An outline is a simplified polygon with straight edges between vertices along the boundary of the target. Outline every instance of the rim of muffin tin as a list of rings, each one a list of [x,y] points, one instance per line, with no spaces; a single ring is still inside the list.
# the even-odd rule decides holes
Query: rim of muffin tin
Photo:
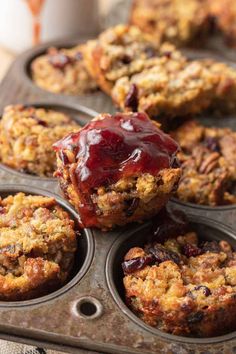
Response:
[[[80,95],[75,95],[63,93],[55,93],[40,87],[33,81],[31,74],[30,66],[33,60],[39,56],[45,54],[48,48],[53,47],[60,49],[62,48],[69,49],[77,45],[84,44],[88,40],[94,38],[94,37],[81,36],[80,38],[74,39],[50,41],[43,44],[38,45],[35,47],[25,51],[16,59],[15,64],[17,61],[18,67],[19,79],[24,82],[33,90],[38,91],[39,94],[44,94],[62,99],[64,98],[75,99],[79,97],[84,97],[84,98],[93,96],[98,96],[102,93],[99,89],[92,92],[87,93]]]
[[[120,250],[125,243],[129,244],[129,242],[135,234],[139,233],[143,230],[144,232],[140,239],[144,239],[146,229],[152,225],[148,222],[131,230],[124,235],[124,237],[120,237],[114,241],[109,250],[107,256],[105,268],[106,280],[111,295],[121,311],[132,321],[137,325],[151,334],[158,337],[161,337],[172,342],[188,343],[193,344],[211,344],[229,341],[236,338],[236,330],[226,334],[214,337],[205,337],[205,338],[181,336],[167,333],[147,324],[136,316],[128,307],[118,289],[119,286],[118,281],[122,279],[118,276],[116,280],[114,274],[114,265],[115,259]],[[186,215],[189,222],[195,224],[199,224],[203,226],[207,226],[220,232],[227,236],[227,239],[231,239],[235,244],[235,250],[236,248],[236,234],[233,229],[224,224],[223,224],[208,218],[188,213]],[[139,241],[138,243],[128,247],[126,251],[122,251],[124,257],[126,252],[132,247],[139,246]]]
[[[25,193],[27,195],[40,195],[48,197],[53,197],[60,206],[69,214],[72,219],[76,221],[76,225],[75,229],[81,233],[80,237],[84,237],[84,241],[86,245],[86,249],[83,262],[78,269],[71,269],[71,277],[68,282],[63,285],[58,289],[50,293],[43,296],[27,300],[11,301],[6,301],[0,300],[0,308],[14,308],[23,307],[41,304],[45,303],[61,296],[65,294],[82,280],[82,279],[88,271],[93,259],[94,255],[95,246],[93,234],[91,230],[86,228],[82,230],[78,226],[77,220],[81,219],[79,216],[70,204],[68,203],[62,198],[54,193],[48,191],[44,189],[19,184],[11,185],[9,184],[0,186],[0,196],[2,195],[6,196],[15,194],[21,192]],[[79,250],[79,246],[76,252],[76,257]],[[72,267],[79,267],[76,264]]]
[[[51,101],[42,101],[44,100],[30,103],[22,104],[25,107],[29,107],[51,109],[60,112],[62,112],[69,115],[71,119],[79,124],[79,125],[83,126],[88,122],[83,121],[83,119],[72,117],[74,116],[66,112],[71,110],[76,112],[77,114],[86,115],[91,119],[97,116],[98,114],[97,112],[87,107],[80,104],[67,104],[65,103],[61,104],[57,102]],[[24,172],[21,172],[17,170],[2,163],[0,163],[0,169],[10,174],[14,174],[20,178],[24,178],[42,181],[45,182],[55,182],[57,178],[51,177],[45,177],[47,176],[41,177],[36,175],[32,175]]]
[[[236,208],[236,204],[224,205],[213,206],[203,205],[195,203],[186,202],[182,201],[175,197],[172,197],[170,200],[171,202],[182,205],[189,208],[204,210],[213,211],[217,212],[218,211],[224,211],[231,210]]]

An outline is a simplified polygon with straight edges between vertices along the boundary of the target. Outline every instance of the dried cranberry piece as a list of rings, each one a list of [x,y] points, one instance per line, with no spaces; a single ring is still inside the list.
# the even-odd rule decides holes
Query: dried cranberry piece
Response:
[[[155,262],[155,257],[154,259],[153,255],[149,254],[149,255],[143,257],[139,257],[125,261],[122,264],[122,268],[125,274],[130,274],[134,272],[142,269],[146,266],[151,264]]]
[[[220,253],[221,251],[221,249],[217,241],[207,241],[205,242],[201,245],[202,253],[210,252],[213,253]]]
[[[211,295],[211,291],[208,287],[203,285],[199,285],[199,286],[194,287],[194,291],[195,290],[197,291],[202,289],[203,292],[206,297],[210,296]]]
[[[50,55],[49,58],[49,63],[54,67],[58,69],[63,70],[67,64],[71,63],[72,61],[72,59],[66,55],[61,53],[57,53],[59,54]]]
[[[175,263],[179,264],[181,261],[181,259],[179,255],[175,252],[167,249],[163,246],[161,244],[157,244],[157,243],[153,245],[148,245],[145,250],[148,252],[149,252],[155,257],[155,261],[159,263],[165,262],[166,261],[172,261]]]
[[[204,315],[205,314],[201,311],[197,311],[199,312],[193,313],[187,317],[189,318],[187,319],[188,323],[193,324],[199,322],[203,319]]]
[[[200,248],[196,246],[189,243],[188,243],[183,246],[182,251],[185,256],[189,258],[190,257],[195,257],[201,254],[202,252]]]
[[[125,102],[125,107],[131,108],[133,112],[137,111],[138,107],[138,89],[136,85],[134,84],[132,84],[126,97]]]
[[[48,126],[47,122],[44,121],[38,117],[36,116],[38,115],[33,114],[29,117],[35,120],[38,124],[43,126],[46,127]]]
[[[162,54],[169,59],[171,58],[172,54],[172,52],[170,51],[166,51]]]
[[[211,151],[218,152],[220,151],[219,143],[217,139],[213,137],[208,137],[204,140],[204,144],[207,148],[211,150]]]
[[[123,57],[121,59],[122,63],[126,65],[130,64],[132,60],[132,58],[128,55],[127,54],[123,55]]]
[[[4,214],[6,212],[6,208],[2,206],[0,206],[0,214]]]
[[[185,215],[182,211],[178,210],[174,210],[168,211],[164,208],[153,221],[153,225],[151,238],[150,241],[157,240],[161,243],[165,241],[168,238],[172,238],[184,233],[187,231],[188,223],[187,219]]]

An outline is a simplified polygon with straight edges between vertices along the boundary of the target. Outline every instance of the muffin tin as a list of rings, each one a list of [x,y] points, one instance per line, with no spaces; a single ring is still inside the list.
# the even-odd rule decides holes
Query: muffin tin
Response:
[[[194,354],[224,353],[229,354],[236,353],[236,332],[213,338],[188,338],[167,334],[145,324],[134,315],[124,303],[124,294],[122,290],[122,278],[121,261],[127,250],[135,245],[143,245],[150,223],[146,223],[142,225],[130,225],[124,228],[118,228],[112,232],[104,232],[97,230],[84,230],[78,241],[78,263],[72,273],[72,277],[64,287],[46,296],[27,301],[15,302],[0,302],[0,337],[3,338],[52,348],[73,353],[91,353],[136,354],[140,353],[151,354],[157,353],[176,354]],[[107,112],[112,113],[115,109],[109,98],[100,92],[83,96],[55,95],[35,86],[30,77],[29,66],[34,57],[44,52],[48,46],[69,47],[80,41],[73,40],[68,42],[59,41],[37,47],[22,54],[13,64],[0,86],[0,112],[8,104],[19,103],[57,109],[68,113],[82,125],[88,121],[99,112]],[[180,202],[174,199],[168,203],[168,208],[183,210],[195,229],[199,231],[200,235],[213,239],[225,238],[236,248],[236,205],[217,207],[198,206]],[[28,193],[54,196],[60,205],[69,212],[72,217],[76,219],[80,217],[64,199],[55,179],[41,178],[20,173],[1,165],[0,170],[0,195],[4,196],[21,191]],[[223,121],[218,118],[212,119],[203,117],[204,124],[221,125],[236,127],[234,116]],[[207,55],[195,52],[195,56]]]

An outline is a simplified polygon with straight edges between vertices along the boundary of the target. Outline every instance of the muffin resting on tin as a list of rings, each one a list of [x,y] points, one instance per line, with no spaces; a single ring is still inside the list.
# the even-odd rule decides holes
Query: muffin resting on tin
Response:
[[[145,111],[152,119],[159,119],[163,117],[171,118],[180,117],[203,112],[207,109],[217,110],[227,113],[236,111],[236,70],[225,64],[208,59],[191,61],[185,58],[185,60],[173,57],[172,58],[171,53],[169,57],[162,58],[151,67],[145,69],[130,77],[125,76],[117,80],[112,92],[112,97],[114,101],[122,110],[131,111]]]
[[[161,41],[168,41],[172,42],[176,45],[184,45],[195,40],[199,35],[205,33],[209,26],[209,14],[207,1],[195,0],[190,0],[186,1],[180,0],[134,0],[131,15],[131,23],[139,27],[142,31],[147,32],[153,35]]]
[[[85,63],[88,69],[101,88],[112,97],[113,101],[122,111],[135,112],[146,112],[150,118],[161,120],[199,113],[207,109],[215,109],[225,112],[236,112],[236,70],[226,64],[208,59],[191,60],[169,43],[159,44],[151,34],[142,33],[136,26],[118,25],[103,32],[97,40],[89,41],[84,48]]]
[[[111,95],[111,91],[117,80],[125,76],[129,77],[145,69],[153,66],[160,61],[166,62],[166,58],[171,56],[173,59],[180,60],[184,59],[180,52],[172,45],[168,43],[160,45],[157,39],[146,33],[144,33],[138,28],[134,26],[122,25],[118,25],[108,29],[101,33],[96,40],[88,41],[84,48],[84,57],[85,63],[91,75],[97,82],[102,90]]]
[[[97,89],[97,85],[90,76],[84,65],[83,56],[81,51],[82,47],[81,46],[77,46],[70,49],[63,49],[49,48],[46,54],[40,56],[33,60],[31,67],[32,78],[37,85],[46,90],[56,93],[71,94],[71,95],[84,94],[95,91]]]
[[[134,113],[126,114],[118,113],[112,116],[108,114],[102,114],[88,124],[77,133],[69,135],[54,145],[57,155],[58,168],[56,174],[60,181],[61,187],[66,197],[79,213],[81,218],[81,222],[84,227],[95,227],[106,229],[136,221],[142,221],[157,213],[168,200],[172,192],[176,190],[181,173],[176,158],[178,146],[175,141],[158,129],[157,123],[151,121],[145,113]]]
[[[236,204],[235,186],[236,178],[236,133],[228,128],[208,128],[195,121],[188,121],[171,134],[179,143],[182,150],[178,155],[181,165],[183,171],[177,192],[177,197],[182,201],[214,206],[219,205]]]
[[[124,276],[124,284],[127,303],[131,310],[146,323],[163,331],[176,335],[206,337],[221,335],[236,330],[236,254],[227,241],[201,241],[195,232],[188,231],[175,237],[166,238],[163,242],[156,242],[145,245],[144,248],[134,247],[126,254],[123,264]]]
[[[74,221],[70,219],[69,214],[59,206],[53,198],[35,195],[26,195],[23,193],[19,193],[13,196],[12,195],[0,200],[0,300],[6,300],[13,301],[30,299],[44,295],[59,288],[68,278],[73,265],[75,252],[77,248],[77,242]]]
[[[52,144],[73,131],[78,131],[81,127],[67,115],[57,111],[42,108],[26,107],[19,105],[12,105],[5,108],[0,124],[0,161],[4,164],[19,171],[42,177],[52,177],[56,167],[56,158],[55,153],[52,148]]]

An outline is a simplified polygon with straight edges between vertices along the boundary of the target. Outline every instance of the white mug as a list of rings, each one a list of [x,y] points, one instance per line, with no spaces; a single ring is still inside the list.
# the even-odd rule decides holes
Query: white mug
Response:
[[[78,35],[95,35],[99,30],[99,0],[32,0],[32,5],[43,3],[38,16],[33,16],[29,4],[31,0],[3,0],[0,5],[0,44],[15,52],[19,52],[30,47],[38,42],[37,37],[37,33],[41,42],[63,38],[74,37]],[[41,28],[39,32],[38,22]]]

